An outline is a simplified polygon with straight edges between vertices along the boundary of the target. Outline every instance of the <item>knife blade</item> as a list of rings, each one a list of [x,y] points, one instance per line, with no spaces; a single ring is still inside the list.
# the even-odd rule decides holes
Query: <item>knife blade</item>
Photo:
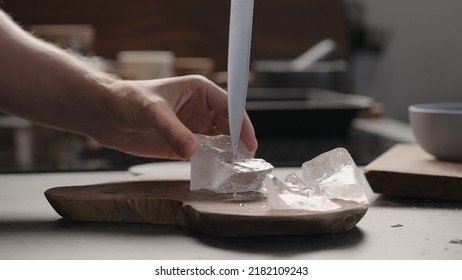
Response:
[[[228,114],[230,130],[231,143],[234,156],[236,154],[241,132],[243,119],[244,115],[248,85],[249,65],[251,42],[253,16],[254,0],[231,0],[230,18],[228,56]]]

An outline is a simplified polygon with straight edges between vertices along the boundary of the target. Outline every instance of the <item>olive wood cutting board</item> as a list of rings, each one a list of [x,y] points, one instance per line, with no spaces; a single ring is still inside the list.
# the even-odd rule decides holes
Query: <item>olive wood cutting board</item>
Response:
[[[389,195],[409,197],[451,200],[462,201],[462,163],[447,162],[438,160],[426,152],[416,144],[398,144],[393,147],[368,165],[364,169],[365,174],[374,192]]]
[[[343,207],[336,210],[323,212],[292,210],[272,210],[267,207],[266,198],[260,194],[248,195],[219,194],[211,192],[190,191],[189,181],[169,181],[132,181],[80,186],[60,187],[52,188],[46,191],[45,195],[51,205],[62,217],[77,221],[99,222],[149,223],[156,224],[175,225],[199,231],[209,235],[218,236],[254,236],[277,235],[305,235],[344,232],[353,228],[367,212],[368,206],[352,202],[340,200],[335,201]]]

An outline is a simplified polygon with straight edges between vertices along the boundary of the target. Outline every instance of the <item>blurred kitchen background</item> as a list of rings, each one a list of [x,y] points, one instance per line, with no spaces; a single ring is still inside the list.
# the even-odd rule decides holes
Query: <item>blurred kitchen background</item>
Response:
[[[397,142],[412,141],[407,125],[407,109],[410,104],[436,101],[457,102],[462,101],[462,54],[462,33],[458,31],[462,24],[462,1],[452,0],[387,0],[255,0],[255,8],[251,58],[252,74],[249,81],[248,112],[254,123],[260,146],[257,155],[278,166],[296,166],[320,153],[339,146],[345,146],[359,165],[365,165]],[[158,0],[67,0],[1,0],[0,6],[25,28],[38,36],[74,51],[102,70],[130,79],[155,78],[188,74],[202,74],[226,88],[227,46],[228,42],[229,0],[162,1]],[[158,161],[154,159],[137,157],[104,148],[86,137],[49,129],[0,113],[0,172],[29,172],[87,170],[122,170],[134,165]]]

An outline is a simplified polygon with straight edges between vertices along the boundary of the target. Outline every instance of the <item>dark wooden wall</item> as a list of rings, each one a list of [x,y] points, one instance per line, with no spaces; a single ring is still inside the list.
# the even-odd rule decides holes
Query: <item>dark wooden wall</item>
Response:
[[[96,39],[94,49],[98,55],[112,59],[118,51],[127,50],[157,49],[174,51],[177,56],[196,56],[211,57],[216,60],[218,70],[226,69],[229,12],[230,0],[26,0],[0,0],[0,7],[12,15],[15,20],[25,26],[33,24],[92,24],[96,30]],[[253,39],[252,46],[252,59],[271,58],[287,58],[294,57],[322,39],[333,38],[339,46],[338,58],[347,58],[349,54],[346,19],[342,0],[255,0]]]

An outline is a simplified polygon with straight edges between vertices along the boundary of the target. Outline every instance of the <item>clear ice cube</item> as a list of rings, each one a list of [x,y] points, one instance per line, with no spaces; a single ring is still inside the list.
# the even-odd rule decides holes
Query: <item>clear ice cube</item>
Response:
[[[198,149],[191,159],[191,190],[207,189],[221,193],[233,193],[255,191],[260,189],[267,174],[271,173],[274,167],[270,164],[262,159],[253,158],[253,156],[241,142],[238,148],[238,152],[234,156],[231,146],[230,136],[224,135],[210,136],[202,135],[196,135]]]
[[[282,182],[271,174],[267,175],[265,183],[268,205],[270,208],[280,210],[292,210],[329,211],[341,208],[341,206],[330,200],[312,186],[307,186],[295,173],[291,173],[285,178],[285,182]]]
[[[302,167],[303,171],[303,179],[305,184],[312,185],[330,199],[339,199],[358,202],[359,203],[367,204],[368,200],[364,189],[369,186],[368,182],[364,174],[356,165],[351,156],[345,148],[337,148],[320,155],[313,159],[304,163]]]

